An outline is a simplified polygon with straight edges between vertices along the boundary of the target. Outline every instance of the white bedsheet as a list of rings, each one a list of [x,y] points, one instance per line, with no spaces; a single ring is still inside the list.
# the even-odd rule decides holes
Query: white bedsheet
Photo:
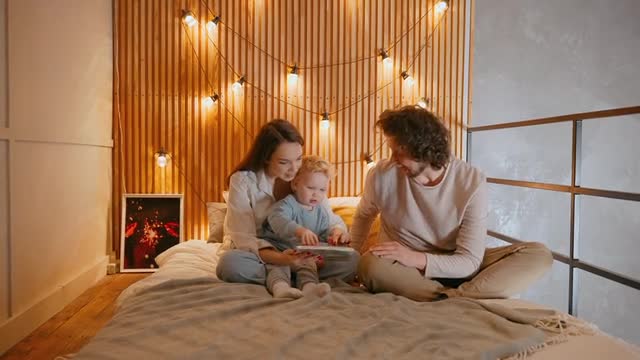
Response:
[[[217,253],[220,243],[207,243],[201,240],[192,240],[180,244],[169,249],[158,256],[156,260],[160,268],[152,275],[134,284],[122,292],[117,301],[118,305],[140,292],[154,285],[173,279],[185,279],[199,277],[209,277],[216,278],[216,267],[218,259]],[[592,336],[583,336],[573,337],[567,342],[549,347],[532,355],[529,359],[540,360],[563,359],[598,360],[602,359],[613,360],[640,359],[640,349],[637,347],[603,333]],[[511,307],[524,308],[542,308],[542,306],[518,299],[508,299],[504,300],[486,300]]]

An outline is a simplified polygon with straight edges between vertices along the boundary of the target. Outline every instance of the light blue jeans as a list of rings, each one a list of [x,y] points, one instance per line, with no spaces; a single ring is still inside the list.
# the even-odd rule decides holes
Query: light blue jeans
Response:
[[[216,270],[218,278],[226,282],[239,283],[248,283],[264,285],[266,280],[266,271],[265,264],[253,253],[247,251],[232,249],[225,252],[220,256]],[[353,281],[355,277],[360,256],[357,252],[345,252],[329,256],[324,256],[325,264],[318,272],[319,280],[325,280],[331,278],[337,278],[347,282]]]

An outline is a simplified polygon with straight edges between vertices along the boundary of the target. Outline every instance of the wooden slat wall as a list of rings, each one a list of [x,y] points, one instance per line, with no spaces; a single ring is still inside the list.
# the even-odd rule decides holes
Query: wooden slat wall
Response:
[[[430,100],[430,106],[451,129],[455,155],[460,157],[462,152],[462,121],[465,7],[465,0],[451,0],[449,9],[442,14],[432,10],[437,0],[336,0],[316,1],[294,0],[114,0],[114,113],[113,250],[118,250],[120,233],[121,199],[123,193],[183,193],[185,197],[185,237],[203,239],[208,236],[205,201],[221,201],[226,177],[247,150],[260,126],[271,119],[279,117],[290,120],[299,128],[306,140],[305,152],[319,154],[336,163],[338,174],[330,190],[330,196],[347,196],[360,194],[365,174],[364,153],[372,152],[375,160],[388,156],[388,148],[382,144],[382,136],[372,126],[383,109],[414,103],[423,96]],[[162,147],[171,155],[168,167],[160,168],[155,165],[154,153]],[[297,87],[288,85],[286,64],[301,66]],[[199,20],[199,24],[189,29],[181,20],[181,12],[190,9]],[[234,94],[230,86],[240,75],[246,76],[247,82],[241,94]],[[393,59],[393,69],[386,69],[377,53],[385,47]],[[201,100],[214,92],[221,96],[221,101],[208,110]],[[223,20],[212,34],[207,31],[205,23],[216,14]],[[414,88],[408,88],[399,75],[407,68],[416,81]],[[320,113],[330,112],[331,126],[329,130],[319,128]]]

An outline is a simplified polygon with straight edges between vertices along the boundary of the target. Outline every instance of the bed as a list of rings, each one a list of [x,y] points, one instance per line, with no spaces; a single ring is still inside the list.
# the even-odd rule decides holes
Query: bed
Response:
[[[498,357],[542,359],[640,359],[640,351],[634,346],[600,332],[593,326],[564,314],[556,327],[568,329],[568,321],[574,323],[573,331],[555,331],[554,341],[545,341],[533,326],[522,325],[493,315],[477,303],[460,300],[455,304],[447,304],[448,300],[432,303],[418,303],[390,294],[369,294],[360,289],[335,281],[331,294],[323,298],[289,300],[273,299],[262,286],[224,283],[215,277],[218,244],[193,239],[172,248],[156,258],[160,268],[157,272],[126,289],[117,300],[117,310],[112,320],[80,351],[74,355],[74,359],[130,359],[163,358],[195,359],[208,358],[262,358],[349,359],[358,358],[405,359],[494,358]],[[484,305],[508,309],[528,309],[548,311],[519,299],[481,301]],[[480,320],[490,325],[473,333],[473,319]],[[447,322],[460,325],[457,329],[449,327]],[[506,333],[512,337],[502,338]]]

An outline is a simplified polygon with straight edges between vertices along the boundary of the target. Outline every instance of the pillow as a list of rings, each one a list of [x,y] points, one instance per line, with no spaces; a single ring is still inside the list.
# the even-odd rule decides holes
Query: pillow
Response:
[[[328,202],[331,207],[346,206],[357,207],[358,204],[360,200],[360,197],[332,197],[328,199]]]
[[[361,254],[365,252],[372,246],[378,242],[378,237],[380,230],[380,216],[377,216],[372,225],[368,236],[365,240],[361,247],[360,252]],[[340,216],[350,230],[353,221],[353,217],[356,211],[356,206],[342,205],[337,206],[332,206],[332,210],[336,215]]]
[[[220,243],[223,239],[223,228],[224,220],[226,215],[227,207],[225,203],[213,202],[208,202],[207,205],[208,225],[209,229],[209,236],[207,240],[209,242],[215,242]]]

